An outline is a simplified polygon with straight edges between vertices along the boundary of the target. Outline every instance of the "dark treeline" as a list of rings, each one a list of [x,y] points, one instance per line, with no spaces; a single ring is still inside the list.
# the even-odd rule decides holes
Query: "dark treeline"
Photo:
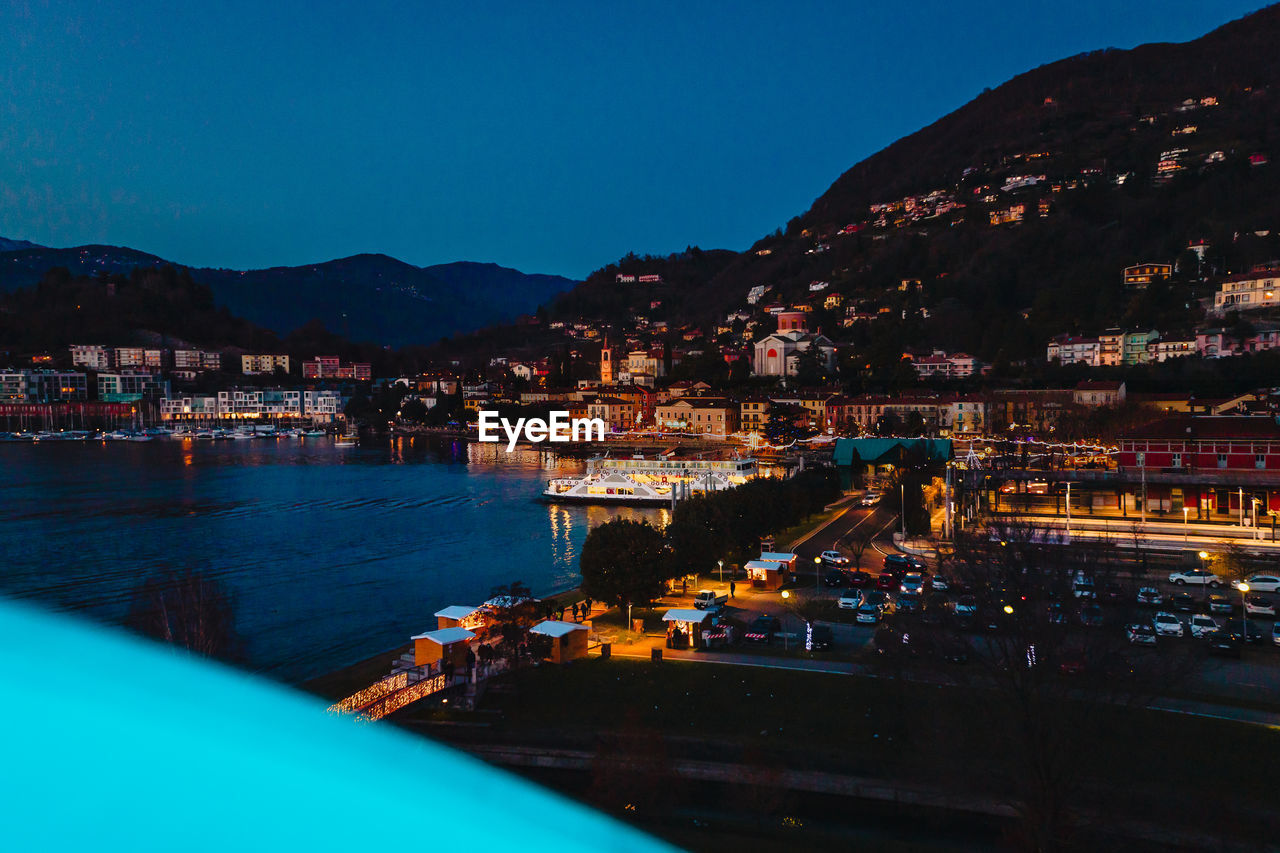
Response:
[[[758,478],[731,490],[693,497],[678,503],[671,523],[662,532],[647,523],[618,518],[592,529],[584,543],[580,564],[585,594],[620,606],[655,599],[668,579],[691,573],[715,573],[723,559],[726,567],[744,562],[759,553],[761,537],[773,534],[802,522],[840,496],[839,474],[833,469],[809,469],[789,479]]]

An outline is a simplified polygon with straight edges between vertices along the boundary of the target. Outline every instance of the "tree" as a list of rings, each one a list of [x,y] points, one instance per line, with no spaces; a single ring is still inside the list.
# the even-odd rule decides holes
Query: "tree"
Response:
[[[220,581],[197,570],[182,569],[165,571],[149,578],[135,591],[126,624],[142,634],[209,657],[233,658],[237,650],[233,604],[229,593]]]
[[[488,605],[490,613],[489,624],[491,633],[499,638],[498,647],[510,662],[519,662],[520,650],[527,642],[529,628],[539,620],[538,603],[532,597],[530,588],[519,580],[492,588]]]
[[[1112,542],[1066,543],[1060,530],[1021,522],[957,536],[946,566],[951,576],[975,590],[976,614],[969,623],[956,619],[925,623],[920,616],[895,617],[895,626],[915,644],[967,649],[975,718],[1003,734],[998,752],[990,757],[1005,766],[1020,793],[1021,826],[1016,840],[1023,849],[1043,851],[1064,849],[1074,821],[1071,807],[1088,769],[1097,761],[1096,746],[1117,707],[1140,707],[1202,665],[1202,653],[1186,644],[1165,649],[1159,654],[1134,653],[1122,632],[1079,626],[1070,611],[1074,581],[1084,573],[1100,588],[1117,581],[1120,562],[1128,560]]]
[[[662,533],[647,522],[616,518],[591,530],[583,546],[580,562],[583,592],[591,598],[609,602],[623,608],[632,603],[650,601],[662,594],[664,582],[672,576],[670,561]]]

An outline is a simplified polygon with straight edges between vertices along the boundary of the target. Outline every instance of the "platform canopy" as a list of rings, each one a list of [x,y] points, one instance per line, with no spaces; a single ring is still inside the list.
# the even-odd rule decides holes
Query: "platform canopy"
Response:
[[[788,552],[762,552],[759,559],[762,561],[786,563],[797,559],[797,554]]]
[[[567,635],[576,630],[588,630],[588,626],[583,624],[556,620],[546,620],[535,625],[529,629],[530,633],[545,635],[554,638],[559,638]]]
[[[783,569],[783,565],[781,562],[764,560],[753,560],[747,562],[743,568],[748,571],[754,570],[763,571],[779,571]]]
[[[687,622],[700,624],[713,614],[707,611],[690,608],[674,608],[667,611],[663,616],[663,622]]]
[[[443,646],[459,642],[471,641],[477,635],[466,629],[458,627],[452,627],[427,632],[411,637],[412,641],[422,639],[429,640]]]

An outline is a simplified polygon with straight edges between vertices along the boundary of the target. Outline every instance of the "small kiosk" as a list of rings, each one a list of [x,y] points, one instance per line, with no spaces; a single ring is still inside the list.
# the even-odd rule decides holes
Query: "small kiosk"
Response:
[[[687,608],[674,608],[667,611],[662,617],[666,627],[667,638],[666,647],[674,649],[703,648],[703,631],[713,625],[713,614],[709,611]]]
[[[784,563],[774,561],[758,560],[753,560],[746,563],[744,568],[753,588],[757,589],[772,590],[780,589],[786,582],[788,572]]]
[[[442,629],[458,627],[477,632],[486,626],[485,612],[482,608],[462,605],[452,605],[439,611],[434,614],[438,621],[437,629]]]
[[[459,627],[450,627],[413,636],[414,648],[414,666],[434,665],[448,663],[463,669],[466,665],[466,656],[470,641],[476,636],[472,631]]]
[[[787,571],[793,574],[797,571],[799,558],[797,554],[789,552],[780,552],[762,551],[758,559],[767,562],[775,562],[783,564]]]
[[[588,648],[589,624],[552,620],[546,620],[535,625],[529,629],[530,633],[548,636],[552,639],[551,651],[545,659],[550,662],[560,664],[587,657]]]

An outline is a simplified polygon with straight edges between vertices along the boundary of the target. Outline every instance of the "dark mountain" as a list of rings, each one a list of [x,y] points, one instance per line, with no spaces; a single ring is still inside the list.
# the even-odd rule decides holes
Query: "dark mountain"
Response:
[[[0,237],[0,252],[8,252],[26,249],[38,249],[42,247],[29,241],[12,239]]]
[[[701,324],[744,306],[747,289],[768,285],[766,301],[815,302],[814,323],[864,350],[900,354],[903,344],[971,350],[983,358],[1043,356],[1045,338],[1063,331],[1095,332],[1116,324],[1179,331],[1201,319],[1200,299],[1211,293],[1218,277],[1280,256],[1280,161],[1280,121],[1280,66],[1273,47],[1280,39],[1280,6],[1272,6],[1190,42],[1096,51],[1049,64],[1020,75],[854,166],[790,224],[683,286],[679,296],[652,310],[648,291],[615,284],[615,265],[593,274],[581,287],[557,301],[557,313],[584,309],[645,315],[674,324]],[[1172,280],[1144,290],[1124,287],[1123,267],[1151,260],[1178,265]],[[881,319],[843,327],[848,307]],[[1186,249],[1193,240],[1209,243],[1203,262]],[[842,307],[825,311],[821,304],[832,293],[841,295]]]
[[[458,263],[422,269],[383,255],[366,254],[305,266],[245,271],[184,267],[133,249],[97,245],[63,249],[29,248],[0,253],[0,292],[33,286],[53,267],[64,267],[74,275],[128,273],[135,268],[171,266],[188,272],[194,282],[208,286],[216,303],[252,323],[284,334],[317,319],[331,332],[352,339],[392,346],[432,343],[444,336],[505,322],[535,310],[554,295],[573,286],[574,282],[558,276],[528,275],[492,264]]]

